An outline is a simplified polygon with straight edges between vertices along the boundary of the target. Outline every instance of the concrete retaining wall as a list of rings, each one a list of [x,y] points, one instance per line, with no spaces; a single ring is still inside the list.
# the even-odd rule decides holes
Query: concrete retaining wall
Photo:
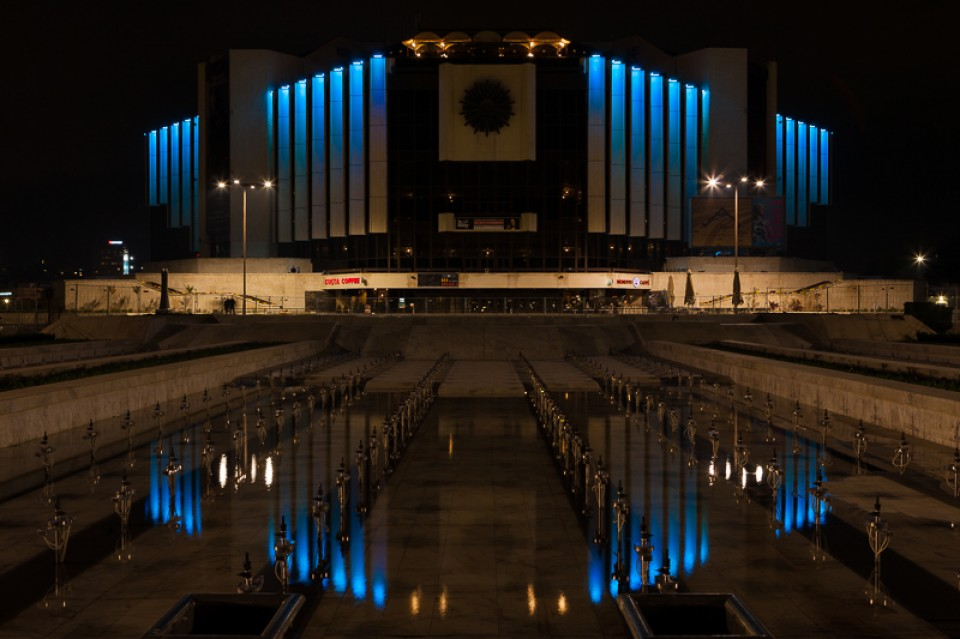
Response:
[[[44,432],[51,434],[86,424],[92,418],[94,423],[124,415],[127,410],[136,411],[192,393],[204,388],[218,389],[236,378],[259,370],[273,368],[318,354],[322,348],[320,342],[308,341],[222,355],[131,371],[98,376],[0,393],[0,446],[9,446],[40,438]]]
[[[9,369],[65,362],[75,362],[94,358],[107,357],[126,354],[134,351],[137,346],[134,342],[116,341],[96,341],[59,344],[46,344],[0,349],[0,369]]]
[[[955,445],[955,429],[960,418],[960,393],[771,360],[765,358],[729,353],[692,345],[658,341],[646,343],[647,350],[655,356],[689,367],[726,376],[739,385],[751,388],[755,398],[767,393],[772,395],[799,401],[803,404],[855,419],[861,419],[897,431],[903,431],[910,438],[922,439],[948,446]]]
[[[840,351],[878,357],[892,357],[897,359],[945,364],[952,366],[960,366],[960,347],[947,345],[916,343],[882,342],[864,339],[839,339],[833,341],[833,346]]]
[[[956,380],[960,379],[960,368],[916,361],[903,362],[892,359],[862,355],[775,346],[730,340],[726,340],[720,343],[733,349],[750,351],[762,355],[780,356],[794,359],[874,370],[880,372],[919,376],[935,379]]]

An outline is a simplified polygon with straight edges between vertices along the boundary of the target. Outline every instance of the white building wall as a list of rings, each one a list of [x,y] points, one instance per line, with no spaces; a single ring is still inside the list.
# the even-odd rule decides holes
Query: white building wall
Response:
[[[292,84],[298,79],[301,61],[299,57],[268,50],[233,49],[229,53],[230,153],[231,163],[231,176],[222,176],[250,182],[276,178],[271,174],[272,160],[270,156],[267,110],[267,90],[281,84]],[[275,247],[273,211],[274,198],[267,194],[248,193],[247,214],[247,257],[270,257]],[[230,251],[232,256],[242,256],[242,194],[234,188],[231,192],[230,236]],[[213,181],[221,176],[208,176]]]
[[[747,171],[747,50],[742,48],[706,48],[677,57],[678,74],[686,81],[710,91],[709,133],[707,143],[707,153],[702,163],[705,172],[734,179]]]

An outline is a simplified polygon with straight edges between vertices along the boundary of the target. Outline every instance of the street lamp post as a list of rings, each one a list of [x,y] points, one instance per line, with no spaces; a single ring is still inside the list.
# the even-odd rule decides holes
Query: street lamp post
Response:
[[[928,292],[926,279],[922,274],[922,270],[926,262],[926,255],[922,253],[919,253],[914,256],[914,260],[917,270],[917,278],[922,281],[924,286],[923,301],[928,301]]]
[[[253,189],[259,186],[266,188],[272,187],[272,181],[266,180],[261,183],[255,183],[243,182],[237,178],[232,181],[232,186],[241,188],[242,196],[242,284],[241,315],[246,316],[247,286],[247,189]],[[230,185],[222,181],[218,183],[218,188],[226,188]]]
[[[737,299],[741,296],[740,289],[738,268],[739,264],[739,192],[741,184],[750,184],[750,178],[743,176],[735,183],[722,182],[720,177],[712,177],[707,180],[707,186],[714,190],[720,187],[733,190],[734,198],[734,292],[732,301],[735,313],[741,300]],[[752,182],[753,188],[762,189],[765,184],[764,179],[758,179]]]
[[[740,185],[748,184],[757,189],[763,189],[765,185],[765,179],[758,179],[751,182],[750,178],[743,176],[736,182],[723,182],[721,177],[712,177],[707,180],[707,186],[712,189],[716,189],[720,187],[733,190],[734,200],[734,265],[735,271],[738,267],[739,249],[739,195]]]

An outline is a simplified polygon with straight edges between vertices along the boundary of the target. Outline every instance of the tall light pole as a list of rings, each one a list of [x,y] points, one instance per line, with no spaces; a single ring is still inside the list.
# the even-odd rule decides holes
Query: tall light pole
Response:
[[[242,298],[241,302],[242,306],[242,315],[246,316],[247,286],[247,190],[259,187],[266,188],[272,187],[272,181],[266,180],[261,183],[257,183],[243,182],[238,179],[234,179],[231,184],[222,181],[218,183],[218,188],[225,188],[232,186],[241,188],[242,196]]]
[[[922,275],[922,270],[926,262],[926,255],[922,253],[919,253],[914,256],[914,260],[917,270],[917,278],[923,281],[924,287],[924,294],[923,301],[928,301],[928,293],[926,279]]]

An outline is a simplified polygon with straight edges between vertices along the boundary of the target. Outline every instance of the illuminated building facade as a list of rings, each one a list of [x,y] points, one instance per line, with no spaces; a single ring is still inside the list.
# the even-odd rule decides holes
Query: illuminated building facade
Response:
[[[596,45],[572,42],[554,33],[438,33],[424,32],[393,46],[337,40],[304,57],[263,50],[235,50],[200,66],[199,116],[146,134],[148,203],[163,207],[170,228],[189,228],[189,251],[204,257],[250,257],[310,257],[315,271],[445,273],[650,272],[668,256],[731,251],[732,221],[726,199],[702,191],[706,176],[766,176],[767,192],[743,194],[744,220],[758,230],[740,243],[743,254],[783,254],[789,229],[808,225],[810,205],[830,203],[832,146],[828,130],[777,113],[776,65],[750,65],[744,49],[704,49],[672,57],[639,38]],[[215,188],[219,180],[271,181],[274,187],[247,192],[245,214],[238,190]],[[720,228],[703,232],[697,203]]]

